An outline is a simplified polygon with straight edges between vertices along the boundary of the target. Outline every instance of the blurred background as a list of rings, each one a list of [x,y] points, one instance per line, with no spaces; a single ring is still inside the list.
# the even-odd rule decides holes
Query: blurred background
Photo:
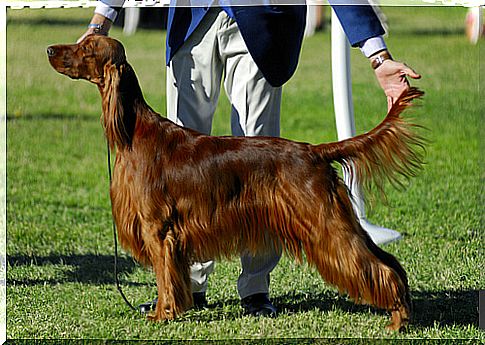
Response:
[[[208,310],[190,312],[174,322],[152,324],[127,309],[113,285],[113,247],[106,161],[106,147],[100,122],[101,104],[97,88],[85,81],[73,81],[55,72],[49,65],[45,51],[48,45],[75,42],[84,31],[94,9],[74,9],[8,9],[7,17],[7,337],[18,339],[205,339],[398,337],[384,332],[387,316],[380,311],[354,305],[324,283],[311,267],[295,264],[291,258],[284,257],[272,275],[272,295],[276,305],[282,312],[278,318],[261,320],[243,317],[235,285],[239,269],[238,259],[219,263],[210,281]],[[377,201],[367,207],[371,222],[401,231],[403,239],[384,248],[398,257],[408,272],[415,310],[415,319],[408,332],[398,336],[410,339],[428,338],[484,340],[484,333],[478,329],[478,291],[484,287],[483,216],[483,93],[483,38],[469,33],[480,20],[471,18],[469,9],[460,7],[381,7],[388,33],[386,41],[395,59],[406,62],[424,77],[411,83],[424,90],[427,96],[407,114],[426,129],[422,132],[429,140],[424,170],[410,182],[405,191],[388,188],[388,204]],[[290,139],[314,143],[336,140],[331,83],[329,7],[313,8],[296,75],[284,86],[281,118],[282,136]],[[126,33],[123,15],[110,34],[125,44],[128,60],[135,69],[148,103],[163,116],[165,112],[165,30],[166,10],[140,10],[136,28]],[[353,94],[357,132],[362,133],[374,127],[386,114],[387,102],[367,61],[357,49],[351,52]],[[121,259],[122,282],[132,303],[142,303],[156,296],[153,273],[137,264],[124,252]],[[212,129],[215,135],[230,134],[230,105],[222,93]]]

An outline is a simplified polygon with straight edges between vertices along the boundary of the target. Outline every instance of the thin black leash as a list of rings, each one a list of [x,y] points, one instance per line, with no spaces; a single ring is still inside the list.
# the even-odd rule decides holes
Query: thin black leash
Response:
[[[139,310],[133,306],[128,300],[123,292],[119,281],[118,272],[118,246],[116,226],[113,218],[112,220],[113,227],[114,247],[114,273],[115,281],[117,289],[128,307],[135,311]],[[110,151],[109,142],[107,145],[107,160],[108,166],[109,184],[111,188],[112,179],[111,166]]]

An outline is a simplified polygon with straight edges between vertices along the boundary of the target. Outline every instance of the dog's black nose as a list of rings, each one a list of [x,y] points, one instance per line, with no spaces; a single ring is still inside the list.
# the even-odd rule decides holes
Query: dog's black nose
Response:
[[[52,47],[48,47],[47,50],[47,55],[50,57],[54,56],[56,52],[54,48]]]

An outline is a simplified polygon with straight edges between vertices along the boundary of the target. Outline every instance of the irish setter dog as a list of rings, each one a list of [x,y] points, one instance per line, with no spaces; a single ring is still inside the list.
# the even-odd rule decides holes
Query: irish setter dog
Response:
[[[391,312],[390,329],[399,330],[408,324],[411,314],[411,303],[406,272],[395,257],[377,247],[359,224],[354,213],[348,190],[331,163],[338,162],[362,182],[373,181],[379,188],[386,180],[399,183],[402,177],[413,176],[422,163],[421,154],[422,138],[413,131],[415,126],[404,121],[399,114],[424,92],[412,88],[401,96],[381,123],[368,133],[344,141],[315,145],[271,137],[253,137],[209,136],[177,125],[153,111],[145,101],[134,71],[126,60],[124,48],[116,39],[92,34],[78,44],[50,46],[47,51],[51,65],[59,72],[75,79],[85,79],[97,85],[102,97],[102,124],[111,149],[116,148],[116,159],[110,192],[113,214],[121,243],[139,262],[152,266],[156,275],[158,301],[155,311],[149,317],[154,320],[173,319],[191,307],[193,302],[190,289],[189,266],[192,262],[231,257],[247,249],[254,253],[265,250],[273,241],[300,262],[305,255],[309,264],[315,266],[325,281],[335,286],[358,303],[366,303]]]

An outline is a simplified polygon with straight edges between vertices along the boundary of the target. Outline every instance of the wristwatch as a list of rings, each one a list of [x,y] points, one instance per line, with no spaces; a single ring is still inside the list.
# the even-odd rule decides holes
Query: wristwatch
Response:
[[[103,24],[98,24],[92,23],[88,25],[88,28],[94,28],[94,33],[100,33],[102,32],[104,28]]]
[[[384,61],[388,60],[392,60],[392,58],[388,51],[386,50],[384,50],[370,57],[370,59],[371,65],[374,70],[376,69],[383,64]]]

